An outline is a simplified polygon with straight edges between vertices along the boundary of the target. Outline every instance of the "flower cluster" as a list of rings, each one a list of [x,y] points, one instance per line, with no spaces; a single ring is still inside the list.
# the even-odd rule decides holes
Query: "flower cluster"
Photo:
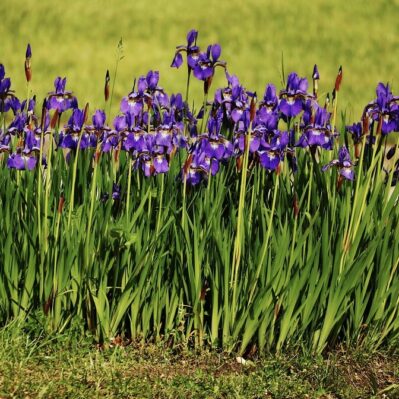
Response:
[[[3,124],[0,130],[0,159],[5,159],[9,168],[21,170],[36,168],[39,163],[45,167],[49,142],[54,150],[63,149],[67,160],[74,152],[91,150],[90,154],[97,160],[101,153],[112,153],[114,161],[118,161],[120,152],[125,152],[131,168],[141,171],[147,177],[168,172],[176,152],[183,150],[187,154],[180,171],[180,178],[185,184],[197,185],[216,175],[222,167],[234,161],[238,171],[242,168],[243,159],[247,155],[249,168],[258,165],[270,172],[279,173],[285,162],[294,174],[298,169],[296,160],[299,151],[308,151],[316,162],[321,162],[323,151],[338,151],[338,158],[327,163],[321,170],[325,171],[334,166],[338,168],[340,179],[354,180],[354,164],[351,160],[350,147],[336,145],[343,141],[335,127],[336,113],[336,95],[342,83],[342,68],[340,68],[332,93],[332,105],[327,94],[324,105],[319,104],[318,92],[319,72],[316,64],[312,73],[313,89],[310,93],[308,80],[294,72],[289,74],[284,88],[279,91],[273,84],[267,84],[262,98],[258,101],[256,94],[243,87],[238,78],[228,72],[226,63],[220,59],[222,50],[219,44],[208,45],[203,52],[197,44],[198,32],[192,29],[187,35],[186,45],[177,46],[171,66],[178,68],[183,64],[183,53],[186,53],[188,84],[192,75],[204,83],[204,104],[196,117],[187,103],[189,84],[184,102],[182,94],[168,95],[159,84],[159,71],[150,71],[135,82],[132,91],[120,101],[120,114],[109,123],[104,110],[98,110],[89,118],[88,106],[79,109],[78,101],[71,91],[66,90],[66,78],[57,77],[54,82],[54,90],[48,93],[41,109],[41,115],[37,112],[36,97],[20,101],[11,88],[11,79],[6,77],[5,68],[0,63],[0,108]],[[361,121],[345,128],[354,141],[354,158],[359,158],[361,144],[373,146],[379,134],[383,137],[399,130],[399,98],[393,95],[390,86],[381,83],[377,85],[376,98],[365,107]],[[225,71],[227,86],[216,89],[212,101],[207,99],[215,71],[219,65]],[[25,72],[28,85],[32,77],[32,50],[28,44],[25,57]],[[110,75],[107,70],[104,93],[105,101],[109,100]],[[119,199],[120,188],[115,182],[113,198]]]

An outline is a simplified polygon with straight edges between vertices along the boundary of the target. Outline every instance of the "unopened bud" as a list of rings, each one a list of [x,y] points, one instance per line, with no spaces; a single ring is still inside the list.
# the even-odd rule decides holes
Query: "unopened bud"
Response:
[[[369,133],[369,118],[367,114],[365,113],[362,120],[362,134],[365,135]]]
[[[88,117],[89,109],[89,103],[86,103],[84,110],[84,123],[86,123]]]
[[[59,113],[57,109],[56,109],[51,120],[50,125],[50,126],[53,130],[57,124],[59,117]]]
[[[327,109],[329,105],[330,101],[330,96],[328,92],[325,100],[324,108]]]
[[[250,122],[251,122],[255,119],[256,113],[256,93],[255,91],[254,95],[251,100],[250,109]]]
[[[340,86],[342,82],[342,74],[343,76],[342,70],[342,66],[340,66],[337,77],[336,76],[335,86],[334,88],[336,92],[338,92],[340,88]]]
[[[109,70],[107,70],[105,78],[105,82],[104,93],[105,101],[108,101],[110,92],[109,91],[110,77]]]
[[[30,82],[32,77],[31,60],[32,53],[30,44],[28,44],[27,47],[26,51],[25,64],[25,74],[27,82]]]

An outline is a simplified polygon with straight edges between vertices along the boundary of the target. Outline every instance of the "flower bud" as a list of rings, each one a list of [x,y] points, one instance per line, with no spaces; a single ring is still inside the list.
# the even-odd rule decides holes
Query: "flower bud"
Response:
[[[334,88],[336,92],[338,92],[340,88],[340,86],[342,82],[342,66],[340,66],[337,77],[336,76],[335,86]]]
[[[109,70],[106,71],[105,82],[104,93],[105,101],[108,101],[110,92],[109,93],[109,89],[110,77]]]
[[[29,82],[30,82],[32,77],[31,62],[31,55],[32,57],[31,47],[29,43],[27,46],[26,52],[25,65],[25,71],[26,81]]]

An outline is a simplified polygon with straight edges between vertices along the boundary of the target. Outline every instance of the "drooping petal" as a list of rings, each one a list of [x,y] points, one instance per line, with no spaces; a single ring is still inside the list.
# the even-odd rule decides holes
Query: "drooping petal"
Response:
[[[341,167],[339,174],[341,175],[348,180],[353,181],[355,176],[354,172],[351,167],[343,167],[342,169]]]
[[[171,67],[179,68],[182,65],[183,61],[183,57],[181,53],[179,52],[177,52],[174,57],[171,64]]]

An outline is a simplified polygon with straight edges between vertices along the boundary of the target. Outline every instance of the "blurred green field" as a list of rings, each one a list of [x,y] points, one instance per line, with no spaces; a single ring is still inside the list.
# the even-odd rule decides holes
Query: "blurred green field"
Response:
[[[81,102],[89,101],[93,108],[103,106],[103,82],[106,69],[114,70],[117,43],[123,36],[124,58],[120,64],[115,90],[116,100],[129,92],[134,78],[154,68],[161,72],[161,86],[170,91],[183,91],[185,86],[185,68],[178,70],[170,68],[175,46],[184,43],[186,32],[193,27],[199,30],[199,43],[204,49],[208,43],[219,42],[222,46],[222,59],[227,60],[229,71],[238,75],[246,87],[262,94],[266,83],[271,82],[281,86],[281,58],[284,53],[285,72],[297,71],[301,75],[310,77],[314,63],[318,63],[321,76],[320,86],[322,93],[331,90],[339,64],[343,64],[344,76],[340,106],[348,111],[350,119],[358,118],[364,104],[373,98],[375,85],[380,81],[390,81],[397,90],[399,39],[399,1],[343,1],[301,0],[293,1],[271,0],[190,1],[178,0],[161,1],[94,0],[61,2],[46,0],[0,0],[0,62],[5,64],[7,73],[13,79],[13,88],[23,97],[26,91],[23,68],[26,43],[31,42],[33,53],[33,91],[41,97],[53,88],[53,79],[59,75],[68,77],[68,87],[78,95]],[[193,94],[200,101],[201,83],[194,81]],[[219,70],[214,85],[224,84],[223,75]],[[114,113],[118,102],[114,101]]]

